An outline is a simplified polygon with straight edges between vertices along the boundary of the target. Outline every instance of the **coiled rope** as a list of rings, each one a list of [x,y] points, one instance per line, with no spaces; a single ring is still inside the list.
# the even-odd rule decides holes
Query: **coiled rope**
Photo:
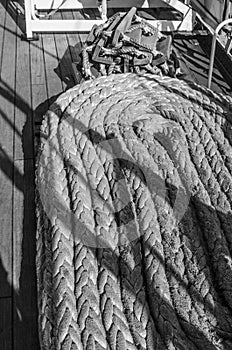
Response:
[[[232,221],[232,99],[173,78],[150,75],[138,75],[131,73],[98,78],[75,87],[59,97],[46,113],[41,130],[41,143],[38,151],[36,176],[37,192],[37,260],[40,349],[68,350],[75,349],[154,350],[223,350],[232,348],[232,237],[231,233]]]

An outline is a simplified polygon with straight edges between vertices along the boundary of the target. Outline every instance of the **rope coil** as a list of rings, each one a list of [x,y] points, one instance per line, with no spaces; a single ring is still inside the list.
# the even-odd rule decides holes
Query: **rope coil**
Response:
[[[36,182],[37,188],[37,259],[39,326],[41,349],[77,349],[210,350],[214,349],[229,350],[232,346],[232,293],[232,241],[231,236],[232,214],[232,161],[232,107],[231,98],[223,96],[176,79],[151,74],[137,75],[129,73],[104,77],[85,82],[61,95],[45,116],[41,130],[43,135],[37,158]]]

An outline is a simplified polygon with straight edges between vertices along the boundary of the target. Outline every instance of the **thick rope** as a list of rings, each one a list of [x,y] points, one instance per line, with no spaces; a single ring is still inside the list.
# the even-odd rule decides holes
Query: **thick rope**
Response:
[[[179,80],[152,74],[144,75],[127,74],[117,75],[111,74],[75,87],[59,97],[45,116],[41,131],[42,136],[37,158],[37,259],[39,326],[41,350],[56,349],[175,350],[229,350],[232,346],[232,258],[232,240],[231,235],[232,213],[232,99]]]

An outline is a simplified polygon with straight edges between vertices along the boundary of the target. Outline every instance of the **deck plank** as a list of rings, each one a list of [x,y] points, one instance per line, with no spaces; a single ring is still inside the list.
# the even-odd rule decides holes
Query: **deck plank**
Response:
[[[57,75],[56,70],[59,63],[59,60],[58,60],[54,34],[44,34],[42,37],[43,48],[45,65],[45,71],[47,86],[47,91],[48,95],[47,97],[49,100],[49,104],[51,104],[56,97],[58,95],[63,92],[63,87],[62,82],[59,76]]]
[[[2,118],[0,120],[0,134],[1,146],[4,150],[9,158],[13,159],[13,141],[14,111],[14,100],[15,78],[15,67],[16,45],[16,24],[7,13],[4,32],[4,37],[2,49],[3,55],[0,70],[0,77],[1,75],[0,84],[0,113],[2,114]],[[4,145],[2,141],[2,140],[4,140]]]
[[[46,85],[45,74],[44,62],[44,58],[42,40],[42,36],[40,33],[38,41],[32,41],[30,44],[30,57],[31,63],[30,61],[31,69],[31,82],[32,86],[35,85]]]
[[[72,76],[72,61],[70,52],[69,45],[66,34],[55,34],[54,36],[57,53],[57,57],[59,63],[56,69],[56,74],[61,78],[63,88],[64,92],[67,88],[71,88],[74,84],[74,80]],[[61,14],[59,11],[53,19],[57,19],[61,20],[62,18]]]
[[[1,299],[0,300],[0,311],[1,309],[0,316],[0,338],[1,350],[11,350],[12,348],[12,302],[10,298],[5,299],[5,298]]]
[[[35,150],[37,142],[40,128],[42,118],[48,108],[47,96],[48,96],[46,80],[44,56],[42,42],[42,35],[40,35],[38,41],[30,43],[30,57],[31,79],[32,102],[33,118],[34,136]]]
[[[16,91],[15,104],[15,127],[14,150],[14,160],[25,159],[32,159],[34,154],[33,145],[33,134],[32,119],[31,98],[30,55],[30,46],[29,42],[21,40],[20,35],[21,32],[18,26],[17,31],[17,48],[16,65],[17,67],[16,74],[15,93]]]
[[[34,160],[19,160],[14,163],[15,167],[14,176],[15,181],[14,192],[14,201],[13,224],[14,237],[13,246],[13,275],[14,287],[13,304],[14,350],[28,349],[39,350],[37,319],[37,304],[36,281],[35,262],[36,248],[35,244],[36,240],[35,207],[34,184]]]
[[[48,94],[47,89],[45,70],[45,66],[43,49],[42,40],[42,35],[40,35],[39,40],[35,42],[31,42],[30,47],[30,61],[31,75],[32,97],[32,108],[35,114],[36,109],[40,104],[45,102],[47,99]]]
[[[81,45],[85,42],[88,36],[88,34],[86,33],[81,32],[79,35]],[[76,11],[73,11],[73,18],[76,19],[83,19],[86,17],[82,17],[82,14]],[[95,17],[94,10],[89,10],[89,12],[90,12],[93,19],[95,19]],[[83,16],[85,16],[84,13]]]
[[[85,38],[86,38],[87,34],[83,33],[68,33],[66,34],[69,47],[69,50],[72,62],[79,63],[80,61],[80,53],[82,49],[82,43]],[[82,19],[84,18],[81,12],[73,11],[71,13],[71,19]],[[81,73],[78,78],[74,78],[74,74],[72,69],[72,77],[73,85],[77,84],[76,83],[76,79],[79,83],[81,80]],[[62,18],[65,19],[70,19],[70,14],[66,12],[62,12]]]
[[[78,62],[79,60],[79,55],[81,48],[81,36],[86,36],[86,34],[76,33],[68,33],[66,34],[69,47],[70,53],[72,60],[72,62]],[[83,19],[83,18],[80,13],[79,16],[79,18],[77,13],[75,14],[72,10],[72,12],[71,14],[73,19],[81,18]],[[64,19],[68,19],[69,17],[66,11],[62,13],[62,18]]]
[[[12,196],[13,184],[13,150],[14,128],[14,102],[15,94],[14,90],[15,86],[15,67],[16,45],[16,24],[7,13],[4,29],[4,33],[2,47],[3,56],[1,62],[0,72],[1,76],[0,83],[0,191],[1,195],[0,204],[1,223],[0,234],[1,238],[0,255],[2,265],[7,275],[6,279],[4,275],[0,274],[0,297],[10,296],[12,293],[11,289],[12,281],[12,212],[13,200]]]
[[[12,182],[13,176],[13,163],[8,159],[4,153],[0,151],[0,194],[1,192],[0,201],[0,209],[1,221],[0,234],[1,238],[0,251],[0,261],[2,266],[2,270],[0,272],[0,297],[8,297],[12,295],[12,290],[11,286],[12,282],[12,211],[13,203],[12,192],[13,186]],[[1,315],[1,308],[0,313]]]
[[[1,2],[0,3],[0,20],[1,18],[0,27],[0,43],[3,43],[4,37],[4,31],[6,15],[6,11],[5,8]],[[0,53],[0,66],[1,68],[3,54],[3,50],[1,48]],[[1,73],[1,69],[0,67],[0,71]]]

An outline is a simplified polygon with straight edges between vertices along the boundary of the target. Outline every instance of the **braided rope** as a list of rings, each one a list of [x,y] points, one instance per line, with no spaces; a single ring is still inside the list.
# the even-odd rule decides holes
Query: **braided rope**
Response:
[[[230,234],[232,219],[232,158],[232,99],[228,96],[223,96],[179,80],[152,74],[142,75],[128,74],[116,75],[112,74],[75,87],[59,97],[45,116],[41,130],[42,137],[37,159],[36,181],[37,185],[37,259],[39,326],[41,349],[48,350],[94,349],[187,350],[229,350],[232,346],[232,292],[232,239]]]

